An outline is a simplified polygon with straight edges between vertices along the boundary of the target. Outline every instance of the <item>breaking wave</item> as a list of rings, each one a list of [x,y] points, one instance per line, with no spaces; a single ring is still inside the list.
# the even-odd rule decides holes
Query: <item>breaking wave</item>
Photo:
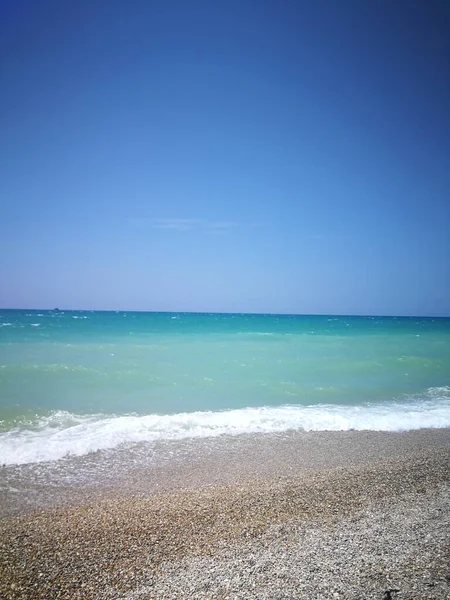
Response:
[[[80,456],[103,449],[109,449],[128,444],[192,438],[201,438],[254,433],[273,433],[291,430],[316,431],[341,431],[356,430],[401,431],[425,428],[437,428],[450,427],[450,387],[429,388],[424,394],[393,402],[352,406],[324,405],[263,407],[221,411],[210,411],[162,415],[152,414],[142,416],[134,415],[78,415],[63,411],[54,412],[0,434],[0,464],[10,465],[59,460],[68,456]]]

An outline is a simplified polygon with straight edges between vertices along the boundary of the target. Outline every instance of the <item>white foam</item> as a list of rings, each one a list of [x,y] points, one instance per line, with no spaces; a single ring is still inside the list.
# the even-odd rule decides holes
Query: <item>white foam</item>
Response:
[[[339,406],[327,405],[264,407],[212,412],[181,413],[172,415],[160,415],[152,414],[143,416],[129,415],[122,416],[80,415],[59,411],[38,420],[31,426],[19,427],[0,434],[0,464],[21,464],[57,460],[70,455],[81,456],[98,450],[114,448],[122,444],[191,438],[200,438],[249,433],[272,433],[290,430],[321,431],[373,430],[380,431],[400,431],[424,428],[435,428],[450,427],[450,387],[431,388],[421,397],[414,397],[404,401],[356,406]]]

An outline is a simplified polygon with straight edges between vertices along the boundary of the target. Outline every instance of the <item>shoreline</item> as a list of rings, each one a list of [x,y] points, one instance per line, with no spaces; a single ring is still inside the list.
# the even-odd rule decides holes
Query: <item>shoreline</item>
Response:
[[[0,594],[8,600],[61,598],[145,600],[149,598],[350,598],[380,598],[389,589],[400,589],[399,598],[448,598],[450,594],[450,430],[421,430],[396,434],[364,432],[312,435],[298,433],[270,440],[266,437],[235,441],[227,450],[214,448],[207,457],[192,454],[188,463],[185,454],[172,465],[161,464],[156,480],[165,474],[166,487],[147,481],[149,492],[144,492],[145,476],[155,475],[156,470],[138,470],[142,489],[120,490],[104,499],[96,497],[65,507],[0,519]]]
[[[140,444],[106,451],[100,451],[79,457],[69,457],[60,461],[0,467],[0,518],[66,506],[76,506],[109,498],[133,496],[145,497],[178,490],[241,483],[252,480],[294,476],[310,471],[368,464],[380,460],[405,456],[426,449],[438,448],[450,444],[450,428],[424,429],[401,432],[353,431],[288,431],[280,433],[247,434]]]

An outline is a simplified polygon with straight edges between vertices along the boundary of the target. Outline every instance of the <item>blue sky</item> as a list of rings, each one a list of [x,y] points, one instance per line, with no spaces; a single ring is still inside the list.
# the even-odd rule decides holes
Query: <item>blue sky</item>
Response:
[[[147,1],[83,0],[77,2],[0,0],[0,200],[0,306],[9,307],[316,313],[450,315],[450,3],[443,1],[237,1]]]

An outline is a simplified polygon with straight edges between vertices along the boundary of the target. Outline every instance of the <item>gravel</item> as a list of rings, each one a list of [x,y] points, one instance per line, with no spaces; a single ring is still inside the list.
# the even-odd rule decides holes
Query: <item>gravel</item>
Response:
[[[450,448],[449,444],[438,448],[423,448],[407,455],[364,464],[309,471],[290,476],[249,479],[239,483],[173,491],[148,497],[129,497],[6,518],[0,521],[0,597],[6,600],[70,598],[92,600],[141,600],[154,598],[263,599],[378,599],[450,599]]]

